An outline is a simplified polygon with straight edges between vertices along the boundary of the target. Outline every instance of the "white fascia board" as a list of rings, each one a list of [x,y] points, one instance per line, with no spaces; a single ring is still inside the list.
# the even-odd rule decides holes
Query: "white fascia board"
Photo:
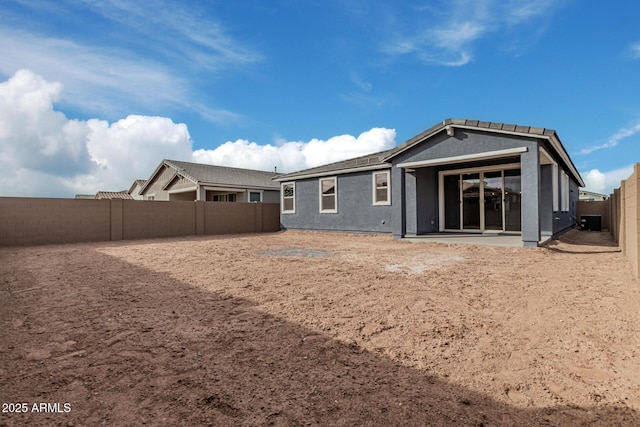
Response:
[[[279,191],[279,187],[254,186],[248,185],[237,186],[225,184],[221,185],[217,185],[212,183],[200,183],[200,186],[206,190],[213,191],[225,191],[240,192],[244,192],[248,190],[256,190],[269,191],[267,190],[275,191]]]
[[[472,154],[433,159],[411,162],[399,163],[397,166],[401,168],[408,168],[432,166],[456,163],[471,161],[495,159],[499,158],[508,157],[525,152],[527,151],[527,147],[518,147],[516,148],[508,149],[477,153]]]
[[[547,164],[552,164],[557,165],[557,163],[549,154],[543,147],[539,147],[539,151],[541,156],[540,160],[540,164],[542,165]],[[543,161],[543,157],[547,159],[544,163]]]
[[[281,182],[312,178],[328,176],[333,176],[337,175],[357,172],[366,171],[385,169],[391,169],[391,164],[386,163],[384,164],[370,166],[347,168],[349,169],[336,170],[321,172],[306,174],[302,173],[297,175],[287,175],[286,177],[274,178],[274,181]]]
[[[569,168],[570,172],[571,172],[578,183],[580,187],[585,187],[585,184],[580,175],[574,166],[568,155],[557,138],[558,137],[553,136],[547,138],[565,163]]]
[[[197,191],[198,186],[194,186],[192,187],[177,189],[168,190],[168,193],[171,194],[184,193],[193,191]]]

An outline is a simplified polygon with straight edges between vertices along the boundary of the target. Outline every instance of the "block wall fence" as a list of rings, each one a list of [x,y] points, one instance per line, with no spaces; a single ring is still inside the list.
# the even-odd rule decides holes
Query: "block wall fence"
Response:
[[[279,203],[235,203],[179,201],[148,201],[113,199],[103,200],[0,197],[0,246],[13,246],[108,241],[201,235],[215,235],[219,234],[275,232],[280,230]]]
[[[636,278],[640,278],[640,163],[636,163],[633,168],[634,172],[628,179],[622,181],[620,188],[614,190],[609,199],[609,216],[611,224],[610,231],[613,237],[620,247],[623,253],[630,261]]]

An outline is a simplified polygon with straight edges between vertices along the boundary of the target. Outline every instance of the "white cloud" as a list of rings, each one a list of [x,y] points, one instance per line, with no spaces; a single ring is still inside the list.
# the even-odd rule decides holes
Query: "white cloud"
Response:
[[[54,103],[61,97],[62,87],[59,83],[50,83],[29,70],[20,70],[6,82],[0,83],[0,168],[4,171],[0,178],[0,196],[72,196],[77,193],[94,193],[100,190],[119,190],[128,189],[134,179],[148,176],[163,157],[188,158],[191,153],[191,141],[185,124],[174,124],[170,119],[158,117],[131,116],[111,124],[103,120],[93,119],[87,121],[71,120],[54,108]]]
[[[265,170],[273,170],[276,166],[279,172],[290,172],[339,161],[388,149],[394,147],[396,133],[394,129],[374,128],[360,134],[357,138],[351,135],[342,135],[333,137],[326,140],[314,139],[307,142],[295,141],[280,141],[275,145],[261,145],[245,140],[238,140],[234,142],[227,142],[212,150],[196,150],[193,154],[193,162],[214,164]]]
[[[629,165],[621,168],[606,172],[602,172],[597,169],[593,169],[584,174],[583,176],[585,183],[585,190],[607,195],[612,193],[614,189],[620,187],[621,181],[627,179],[633,172],[633,165]]]
[[[228,142],[213,150],[192,150],[192,144],[186,124],[174,123],[170,118],[132,115],[112,123],[100,119],[74,120],[55,110],[54,105],[62,96],[63,87],[58,83],[51,83],[31,71],[20,70],[6,82],[0,83],[0,171],[0,196],[72,197],[76,194],[94,194],[100,190],[115,191],[128,189],[134,179],[147,178],[163,158],[267,170],[272,170],[276,165],[280,172],[297,170],[383,150],[394,146],[395,129],[374,128],[357,136],[341,135],[324,140],[314,139],[306,142],[292,141],[280,141],[273,145],[261,145],[244,140]]]
[[[179,2],[159,0],[148,0],[144,2],[137,2],[118,0],[102,0],[98,2],[88,1],[91,9],[119,24],[136,30],[148,40],[156,40],[161,43],[153,43],[156,49],[164,47],[164,55],[176,55],[182,58],[181,65],[217,70],[223,65],[252,63],[263,59],[259,53],[230,36],[219,22],[207,15],[206,11],[194,3],[186,7]]]
[[[126,52],[103,49],[97,49],[61,39],[39,37],[18,31],[0,30],[0,37],[3,41],[3,53],[0,57],[0,72],[6,75],[12,75],[18,69],[28,69],[44,76],[49,80],[65,82],[65,102],[91,112],[111,115],[119,113],[121,103],[126,99],[128,105],[151,107],[155,105],[168,105],[172,103],[186,104],[187,83],[180,78],[174,76],[158,64],[135,57],[131,57]]]
[[[620,129],[610,137],[606,143],[600,145],[587,148],[581,150],[578,154],[584,155],[589,154],[593,152],[598,150],[611,148],[615,147],[623,140],[627,138],[631,137],[640,132],[640,121],[630,127]]]
[[[216,123],[236,122],[242,116],[221,108],[214,108],[211,93],[201,88],[220,72],[260,61],[262,56],[246,44],[229,35],[223,26],[196,5],[186,7],[177,2],[158,0],[139,2],[116,0],[93,1],[85,0],[56,7],[42,2],[23,2],[24,14],[4,10],[0,30],[3,51],[0,57],[0,74],[10,76],[20,69],[29,69],[51,81],[59,81],[65,83],[65,103],[88,113],[111,117],[120,117],[133,110],[152,112],[169,108],[194,111],[206,120]],[[93,13],[109,20],[109,31],[91,27],[87,29],[92,35],[85,41],[75,41],[63,36],[52,37],[48,34],[64,34],[64,29],[48,26],[47,22],[31,22],[29,9],[36,15],[45,13],[52,16],[51,22],[57,22],[57,15],[64,15],[65,20],[77,20],[76,29],[92,25],[84,23]]]
[[[554,0],[513,0],[502,2],[490,0],[456,0],[442,3],[440,7],[417,8],[415,15],[403,20],[393,21],[395,25],[401,25],[408,28],[419,28],[409,35],[403,30],[394,33],[381,49],[386,53],[393,55],[414,54],[423,61],[434,64],[446,66],[461,66],[473,61],[474,45],[480,38],[498,34],[503,42],[505,38],[505,33],[509,32],[508,42],[513,44],[518,37],[530,38],[538,36],[539,30],[531,31],[530,25],[538,22],[544,17],[548,16],[559,2]]]

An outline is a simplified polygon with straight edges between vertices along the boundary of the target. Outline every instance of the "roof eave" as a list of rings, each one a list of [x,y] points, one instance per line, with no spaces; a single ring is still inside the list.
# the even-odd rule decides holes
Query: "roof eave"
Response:
[[[392,165],[388,163],[380,163],[382,164],[361,166],[342,169],[333,170],[311,173],[289,174],[276,177],[273,178],[274,181],[281,182],[294,180],[305,179],[327,176],[338,175],[357,172],[384,169],[389,169]]]

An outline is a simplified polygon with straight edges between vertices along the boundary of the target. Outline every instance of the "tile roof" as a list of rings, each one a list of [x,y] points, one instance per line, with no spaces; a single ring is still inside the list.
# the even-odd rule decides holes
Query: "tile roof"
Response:
[[[272,180],[277,174],[273,172],[228,167],[171,160],[164,160],[163,162],[177,170],[182,175],[190,179],[195,182],[219,185],[247,186],[256,187],[264,187],[278,189],[279,185]]]
[[[456,127],[473,128],[483,131],[502,133],[512,133],[528,135],[534,138],[538,136],[557,141],[559,145],[558,150],[561,157],[566,158],[568,166],[572,171],[578,182],[584,185],[580,176],[559,139],[555,130],[544,128],[475,120],[449,118],[436,124],[430,128],[394,148],[384,151],[343,161],[290,173],[279,175],[275,180],[280,181],[308,177],[326,175],[333,173],[342,173],[356,169],[373,169],[376,165],[380,167],[391,166],[390,160],[398,154],[447,129],[448,126]]]
[[[449,118],[435,125],[394,148],[385,156],[385,161],[400,153],[447,128],[447,126],[457,126],[489,131],[528,134],[534,137],[538,135],[548,137],[557,136],[556,131],[551,129],[493,122],[463,119],[457,119]]]
[[[113,192],[107,191],[98,191],[95,196],[94,198],[97,199],[128,199],[133,200],[133,197],[126,191]]]

